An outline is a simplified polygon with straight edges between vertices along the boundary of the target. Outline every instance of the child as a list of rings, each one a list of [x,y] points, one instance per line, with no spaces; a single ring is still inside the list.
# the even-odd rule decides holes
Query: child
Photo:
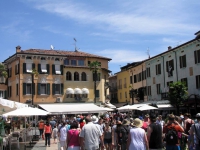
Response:
[[[58,130],[57,126],[55,124],[53,131],[53,135],[54,143],[57,144],[57,140]]]

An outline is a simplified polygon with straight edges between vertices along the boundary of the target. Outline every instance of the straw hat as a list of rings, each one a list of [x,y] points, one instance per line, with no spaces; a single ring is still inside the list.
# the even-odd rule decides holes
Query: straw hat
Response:
[[[130,122],[126,119],[124,119],[122,124],[125,125],[130,125]]]
[[[136,118],[131,125],[135,127],[138,127],[139,128],[143,126],[143,122],[138,118]]]

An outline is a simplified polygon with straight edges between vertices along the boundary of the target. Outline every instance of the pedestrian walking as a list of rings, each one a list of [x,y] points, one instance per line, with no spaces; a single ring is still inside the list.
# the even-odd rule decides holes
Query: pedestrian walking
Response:
[[[67,147],[66,142],[67,138],[67,134],[66,125],[65,127],[66,124],[64,120],[62,123],[62,125],[58,131],[59,143],[60,141],[59,145],[60,144],[59,148],[60,146],[60,150],[66,150]]]
[[[40,138],[42,138],[42,135],[44,131],[44,127],[45,125],[43,120],[41,119],[38,125],[38,127],[40,134]]]
[[[58,130],[57,125],[55,125],[53,131],[53,132],[52,135],[53,133],[54,144],[57,144]]]
[[[105,124],[103,136],[104,138],[104,143],[106,150],[111,150],[112,146],[112,129],[110,125],[109,126],[109,121],[106,121]]]
[[[52,130],[51,126],[50,125],[48,121],[44,127],[44,131],[43,135],[45,136],[45,146],[47,146],[47,143],[50,148],[50,141]]]

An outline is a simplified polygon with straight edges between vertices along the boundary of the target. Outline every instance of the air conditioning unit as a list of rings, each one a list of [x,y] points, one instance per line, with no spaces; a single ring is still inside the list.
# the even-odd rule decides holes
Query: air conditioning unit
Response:
[[[62,101],[61,97],[57,97],[56,99],[56,103],[61,103]]]

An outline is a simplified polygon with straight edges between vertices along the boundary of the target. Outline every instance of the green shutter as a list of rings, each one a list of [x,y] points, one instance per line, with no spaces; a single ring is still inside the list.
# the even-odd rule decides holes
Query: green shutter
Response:
[[[55,84],[53,82],[52,87],[52,95],[55,95]]]
[[[33,87],[32,92],[33,90],[33,95],[35,95],[35,83],[33,83]]]
[[[18,67],[17,74],[21,73],[20,72],[20,66],[21,65],[17,64]]]
[[[63,96],[63,82],[61,85],[61,93]]]
[[[12,66],[10,69],[10,77],[12,77]]]
[[[35,69],[35,63],[32,63],[32,70]]]
[[[38,64],[38,73],[41,74],[41,64]]]
[[[7,91],[4,91],[4,98],[7,99]]]
[[[27,73],[26,68],[26,63],[23,63],[23,72],[24,74]]]
[[[47,83],[47,95],[50,95],[50,83]]]
[[[23,95],[26,95],[26,83],[23,83]]]
[[[96,94],[95,94],[98,99],[99,96],[99,90],[96,90]]]
[[[62,74],[63,76],[63,65],[60,65],[61,76]]]
[[[42,84],[38,83],[37,86],[37,94],[40,95],[41,95],[40,89],[40,85]]]
[[[46,64],[47,72],[48,75],[49,73],[49,64]]]
[[[55,75],[55,66],[56,65],[52,64],[52,75]]]

